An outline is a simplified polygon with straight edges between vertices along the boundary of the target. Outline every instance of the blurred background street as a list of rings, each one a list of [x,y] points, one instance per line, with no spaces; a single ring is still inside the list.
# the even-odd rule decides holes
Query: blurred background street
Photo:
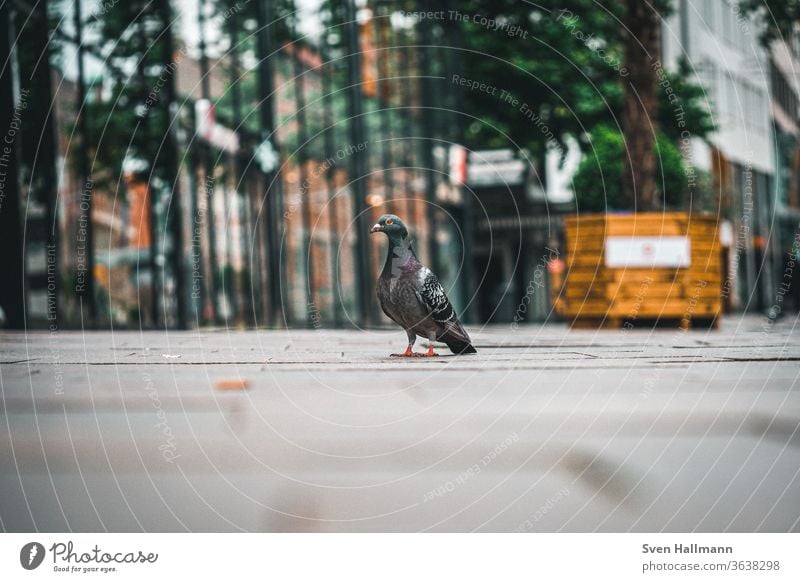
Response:
[[[724,312],[797,313],[800,288],[794,275],[800,218],[800,98],[797,15],[781,1],[661,0],[652,3],[582,0],[532,3],[511,1],[235,0],[36,1],[10,0],[2,5],[2,68],[3,193],[0,267],[10,283],[0,289],[1,324],[13,328],[191,329],[206,326],[332,327],[373,326],[386,322],[375,301],[374,282],[384,256],[381,246],[366,233],[377,217],[388,211],[405,218],[421,260],[437,273],[461,317],[470,324],[548,321],[610,315],[613,296],[635,297],[639,283],[620,280],[580,259],[601,253],[605,235],[655,236],[636,248],[648,265],[669,269],[649,292],[663,304],[648,306],[648,319],[680,319],[698,276],[707,283],[701,312],[706,319]],[[564,222],[596,213],[612,218],[583,242]],[[648,232],[615,230],[611,219],[633,213],[653,225]],[[688,266],[676,252],[691,242],[691,277],[675,277],[674,268]]]
[[[798,531],[800,527],[800,404],[797,377],[800,343],[796,327],[785,321],[765,330],[762,318],[729,319],[719,332],[569,331],[562,326],[534,326],[513,333],[504,325],[473,332],[479,354],[469,357],[444,356],[427,361],[386,358],[404,342],[403,333],[327,331],[79,334],[64,332],[52,344],[45,333],[1,335],[3,423],[0,441],[0,513],[4,530],[91,531],[646,531]]]

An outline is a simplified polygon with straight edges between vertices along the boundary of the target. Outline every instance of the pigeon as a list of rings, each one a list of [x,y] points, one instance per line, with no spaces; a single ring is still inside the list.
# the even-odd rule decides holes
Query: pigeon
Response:
[[[404,353],[391,355],[397,357],[435,357],[433,341],[444,342],[454,354],[470,354],[477,353],[468,334],[460,322],[436,275],[419,261],[413,250],[407,227],[399,217],[385,213],[371,229],[370,233],[385,233],[389,241],[389,247],[385,264],[377,283],[377,296],[383,312],[396,323],[405,329],[408,337],[408,346]],[[427,353],[417,353],[412,350],[418,336],[425,338],[431,342]]]

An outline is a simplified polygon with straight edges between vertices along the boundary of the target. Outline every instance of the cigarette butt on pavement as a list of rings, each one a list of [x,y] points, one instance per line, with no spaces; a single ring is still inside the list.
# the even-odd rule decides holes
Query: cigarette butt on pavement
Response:
[[[230,378],[226,379],[219,379],[214,382],[214,387],[219,390],[243,390],[247,389],[249,384],[247,380],[239,378]]]

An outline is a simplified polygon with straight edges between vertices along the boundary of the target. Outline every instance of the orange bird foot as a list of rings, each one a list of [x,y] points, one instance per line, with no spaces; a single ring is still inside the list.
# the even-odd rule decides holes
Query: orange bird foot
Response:
[[[435,352],[432,344],[430,344],[428,350],[425,354],[419,354],[425,357],[438,357],[438,354]]]
[[[403,353],[399,353],[391,354],[390,357],[424,357],[425,354],[413,352],[411,345],[408,345],[406,351]]]

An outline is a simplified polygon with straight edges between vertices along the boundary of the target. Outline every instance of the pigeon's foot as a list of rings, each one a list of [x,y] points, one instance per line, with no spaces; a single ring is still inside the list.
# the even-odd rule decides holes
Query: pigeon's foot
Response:
[[[390,357],[423,357],[427,354],[417,353],[413,352],[411,345],[408,345],[406,351],[403,353],[399,353],[391,354]]]
[[[438,357],[439,354],[434,351],[433,344],[430,344],[428,350],[425,354],[420,354],[421,356],[428,357]]]

